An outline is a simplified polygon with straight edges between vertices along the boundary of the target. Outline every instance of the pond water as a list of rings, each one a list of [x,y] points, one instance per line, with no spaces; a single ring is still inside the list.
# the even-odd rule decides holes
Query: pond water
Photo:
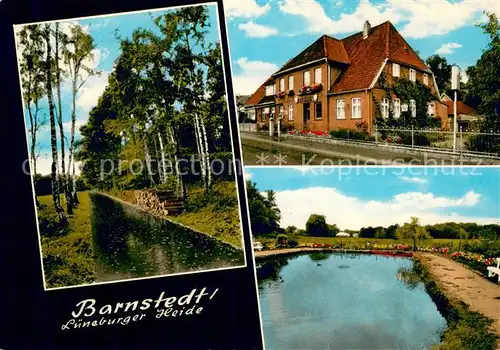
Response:
[[[101,194],[91,193],[92,207],[92,222],[93,244],[96,257],[97,282],[163,275],[192,271],[244,265],[243,251],[199,233],[195,232],[166,220],[154,216],[125,203],[119,202]]]
[[[446,327],[446,322],[427,293],[422,283],[410,277],[413,264],[412,259],[387,257],[364,254],[320,253],[314,253],[288,257],[275,258],[258,263],[259,294],[266,349],[427,349],[440,342],[440,335]]]

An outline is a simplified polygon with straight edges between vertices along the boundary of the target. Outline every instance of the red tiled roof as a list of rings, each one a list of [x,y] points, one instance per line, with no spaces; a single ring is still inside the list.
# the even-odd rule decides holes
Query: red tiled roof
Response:
[[[363,39],[363,32],[359,32],[340,40],[324,35],[318,39],[296,56],[288,61],[276,74],[322,58],[326,58],[347,65],[329,92],[336,93],[367,89],[381,70],[385,60],[393,61],[413,67],[417,69],[430,72],[430,70],[390,22],[387,21],[379,25],[375,26],[371,29],[367,38]],[[265,95],[264,84],[257,91],[246,104],[257,104]]]
[[[477,115],[478,114],[476,110],[472,107],[466,104],[461,101],[457,101],[457,114],[473,115]],[[454,102],[452,101],[443,101],[443,103],[447,106],[448,114],[449,115],[453,115],[454,113]]]
[[[265,94],[265,88],[268,83],[272,81],[272,78],[268,78],[254,93],[248,100],[245,104],[245,106],[258,104],[266,95]]]
[[[313,43],[296,56],[283,65],[275,74],[279,73],[316,60],[324,58],[342,63],[349,63],[349,59],[343,44],[340,40],[324,35],[323,35]]]
[[[345,38],[342,41],[350,59],[350,64],[347,68],[341,75],[330,91],[336,93],[369,88],[371,84],[381,69],[385,59],[391,60],[409,65],[422,70],[428,71],[429,69],[389,21],[387,21],[371,29],[367,38],[363,39],[363,31]]]

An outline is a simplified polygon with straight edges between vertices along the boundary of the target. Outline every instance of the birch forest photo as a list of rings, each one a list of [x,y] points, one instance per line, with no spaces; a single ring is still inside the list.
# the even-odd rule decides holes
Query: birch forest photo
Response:
[[[205,5],[46,23],[15,26],[15,30],[29,154],[25,169],[32,175],[46,289],[226,268],[244,265],[241,224],[236,182],[236,169],[233,151],[216,5]]]

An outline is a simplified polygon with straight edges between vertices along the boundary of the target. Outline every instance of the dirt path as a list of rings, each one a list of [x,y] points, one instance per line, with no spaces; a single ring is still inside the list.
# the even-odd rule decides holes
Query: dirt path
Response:
[[[494,320],[494,329],[500,337],[500,286],[493,283],[487,280],[460,264],[447,258],[428,253],[418,253],[417,257],[427,266],[432,277],[448,298],[460,300],[468,304],[471,310],[478,312]]]

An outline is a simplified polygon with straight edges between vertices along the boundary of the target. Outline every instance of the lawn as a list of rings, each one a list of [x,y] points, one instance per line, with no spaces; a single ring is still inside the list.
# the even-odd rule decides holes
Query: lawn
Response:
[[[80,203],[78,207],[74,209],[74,214],[68,218],[68,223],[67,227],[60,227],[56,223],[53,204],[51,195],[43,196],[39,196],[38,198],[42,208],[38,210],[45,277],[46,287],[50,288],[82,284],[93,283],[95,276],[95,269],[93,256],[91,226],[91,206],[88,192],[79,192],[78,194]],[[65,207],[65,201],[64,196],[61,196],[62,205]]]
[[[239,209],[236,189],[236,185],[234,181],[217,181],[212,186],[212,191],[210,195],[205,195],[204,188],[200,185],[187,185],[187,196],[186,211],[180,215],[167,217],[171,220],[178,222],[238,247],[242,248],[242,235],[240,226]],[[135,199],[134,190],[113,190],[110,194],[130,203],[135,204]]]
[[[367,249],[367,243],[371,243],[372,246],[382,247],[397,244],[413,246],[413,241],[410,239],[403,239],[395,240],[397,239],[365,238],[359,238],[347,237],[343,238],[337,237],[322,237],[300,236],[295,236],[291,235],[289,237],[297,241],[301,245],[305,245],[313,243],[320,244],[328,244],[334,246],[340,246],[347,249],[351,248],[354,249]],[[431,239],[429,240],[424,240],[417,244],[420,247],[448,247],[452,250],[457,250],[461,244],[459,239]],[[276,238],[272,237],[260,236],[255,239],[265,245],[271,246],[276,243]],[[469,240],[468,243],[473,244],[476,240]]]

